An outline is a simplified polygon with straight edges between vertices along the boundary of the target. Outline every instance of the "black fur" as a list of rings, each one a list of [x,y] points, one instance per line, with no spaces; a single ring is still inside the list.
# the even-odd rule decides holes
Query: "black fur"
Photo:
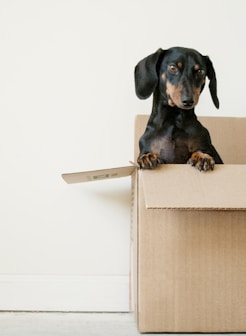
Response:
[[[217,95],[217,84],[215,71],[212,63],[208,56],[203,56],[197,50],[179,47],[176,47],[165,50],[159,49],[155,52],[138,63],[135,69],[135,84],[137,96],[141,99],[147,99],[153,92],[153,103],[152,112],[147,125],[146,129],[139,142],[140,152],[138,159],[139,168],[154,168],[160,163],[185,163],[187,162],[201,170],[206,170],[213,169],[215,163],[223,163],[218,153],[212,144],[208,130],[202,126],[195,115],[194,108],[205,85],[205,78],[208,77],[211,96],[215,106],[219,109],[219,101]]]

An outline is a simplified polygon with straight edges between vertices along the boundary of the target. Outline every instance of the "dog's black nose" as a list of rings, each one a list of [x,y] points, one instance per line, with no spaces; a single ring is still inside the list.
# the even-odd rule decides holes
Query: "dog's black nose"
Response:
[[[189,107],[193,106],[194,102],[194,100],[192,98],[188,99],[190,98],[182,100],[182,103],[184,107]]]

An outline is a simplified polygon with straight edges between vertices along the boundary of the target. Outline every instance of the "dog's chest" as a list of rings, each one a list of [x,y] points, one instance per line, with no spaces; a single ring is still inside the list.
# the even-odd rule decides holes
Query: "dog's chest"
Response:
[[[173,125],[166,128],[155,137],[152,139],[151,148],[151,152],[159,153],[161,161],[164,163],[186,163],[189,158],[190,154],[189,147],[189,137],[185,131]]]

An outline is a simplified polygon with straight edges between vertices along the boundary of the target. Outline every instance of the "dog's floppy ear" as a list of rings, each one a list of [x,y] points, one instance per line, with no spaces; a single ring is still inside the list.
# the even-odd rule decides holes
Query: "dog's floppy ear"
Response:
[[[210,81],[209,86],[210,93],[214,104],[217,107],[215,108],[219,108],[219,101],[217,95],[217,83],[215,71],[212,63],[209,57],[207,56],[205,56],[205,60],[207,69],[207,77],[208,77]]]
[[[158,82],[157,68],[157,64],[160,57],[164,52],[165,51],[160,48],[154,53],[148,56],[142,60],[136,65],[135,70],[135,83],[136,95],[141,99],[145,99],[149,97],[153,92]]]

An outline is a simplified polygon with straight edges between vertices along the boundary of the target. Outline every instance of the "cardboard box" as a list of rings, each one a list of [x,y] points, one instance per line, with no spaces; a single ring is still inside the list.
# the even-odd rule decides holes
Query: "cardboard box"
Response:
[[[200,119],[209,130],[214,144],[224,161],[225,165],[216,165],[215,170],[211,172],[201,172],[188,165],[162,165],[154,170],[138,170],[133,166],[90,172],[71,174],[63,174],[63,178],[69,183],[132,175],[133,197],[133,259],[134,307],[137,325],[140,333],[155,332],[246,332],[246,162],[246,155],[244,147],[246,140],[246,118],[205,117]],[[138,153],[138,140],[145,128],[149,116],[141,115],[136,117],[136,132],[135,159]]]

